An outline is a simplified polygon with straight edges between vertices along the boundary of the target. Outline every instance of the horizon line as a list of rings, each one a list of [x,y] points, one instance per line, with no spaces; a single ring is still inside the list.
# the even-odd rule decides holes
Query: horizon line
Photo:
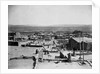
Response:
[[[8,26],[26,26],[39,27],[63,27],[67,26],[65,27],[70,26],[74,26],[72,27],[79,26],[92,26],[92,24],[61,24],[49,25],[40,25],[34,24],[36,25],[25,24],[27,25],[23,24],[19,25],[15,24],[8,24]]]

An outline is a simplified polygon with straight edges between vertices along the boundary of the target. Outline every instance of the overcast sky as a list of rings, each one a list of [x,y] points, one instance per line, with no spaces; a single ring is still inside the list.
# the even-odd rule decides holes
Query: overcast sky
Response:
[[[9,5],[8,8],[8,24],[15,25],[27,25],[38,26],[36,25],[40,26],[51,25],[68,24],[74,24],[83,25],[83,24],[87,25],[92,24],[92,6],[90,5]]]

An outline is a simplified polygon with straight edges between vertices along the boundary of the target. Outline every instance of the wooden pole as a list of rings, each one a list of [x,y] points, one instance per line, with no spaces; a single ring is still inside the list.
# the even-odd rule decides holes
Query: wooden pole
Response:
[[[80,38],[80,55],[79,59],[81,60],[81,35]]]
[[[84,63],[84,37],[83,39],[83,65]]]

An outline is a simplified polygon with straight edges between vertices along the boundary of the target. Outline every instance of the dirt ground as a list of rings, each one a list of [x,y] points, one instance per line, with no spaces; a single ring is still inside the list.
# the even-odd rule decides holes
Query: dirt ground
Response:
[[[79,62],[73,62],[69,63],[65,62],[67,63],[62,62],[54,63],[57,61],[49,61],[51,62],[46,61],[42,62],[42,63],[37,61],[35,69],[92,69],[92,68],[86,61],[86,65],[80,65]],[[8,59],[16,57],[19,57],[23,55],[26,56],[37,56],[34,54],[36,49],[40,50],[43,48],[39,47],[38,48],[34,47],[23,47],[13,46],[9,46],[8,49]],[[32,69],[33,65],[33,60],[31,59],[15,59],[13,60],[8,60],[8,69]],[[44,55],[43,58],[46,59],[48,58],[49,59],[53,59],[56,57],[54,56],[59,56],[59,53],[49,53],[51,54],[48,54],[52,56],[50,57],[47,56],[49,55]],[[92,55],[86,55],[84,56],[85,60],[92,60]],[[79,54],[78,56],[72,57],[72,60],[75,60],[79,58]],[[67,55],[65,54],[69,51],[64,51],[63,54]]]

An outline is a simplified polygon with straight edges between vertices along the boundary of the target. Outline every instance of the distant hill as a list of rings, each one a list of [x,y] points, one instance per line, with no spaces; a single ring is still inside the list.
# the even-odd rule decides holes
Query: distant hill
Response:
[[[92,25],[84,25],[78,26],[80,25],[69,25],[61,26],[63,25],[55,26],[44,26],[46,27],[42,26],[44,27],[40,26],[42,27],[36,26],[32,26],[18,25],[8,25],[8,31],[11,32],[28,32],[41,31],[70,31],[71,32],[75,30],[78,30],[86,32],[92,32]]]

